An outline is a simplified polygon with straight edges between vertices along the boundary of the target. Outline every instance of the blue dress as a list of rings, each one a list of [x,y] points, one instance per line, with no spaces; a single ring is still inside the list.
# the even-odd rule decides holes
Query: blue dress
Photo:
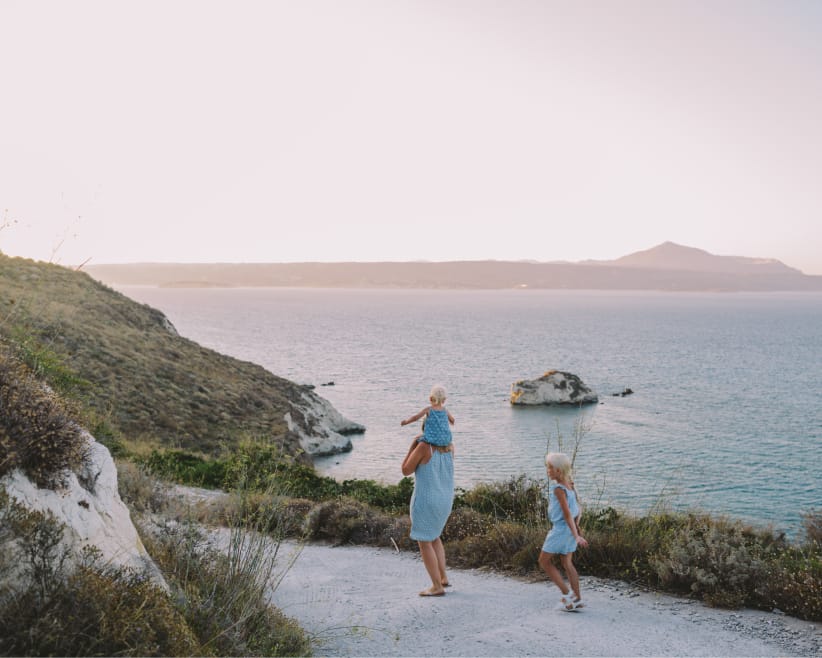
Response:
[[[423,436],[420,440],[436,446],[446,446],[450,444],[452,440],[452,436],[449,424],[447,411],[443,409],[439,410],[430,409],[424,423]]]
[[[418,465],[415,471],[415,483],[410,505],[411,529],[410,538],[418,541],[433,541],[441,535],[452,508],[454,493],[453,457],[451,452],[442,453],[429,448],[432,452],[431,458],[427,463]]]
[[[575,491],[561,484],[551,484],[549,491],[549,500],[548,517],[552,524],[552,528],[547,535],[542,548],[543,552],[555,554],[564,554],[573,553],[577,547],[577,542],[563,515],[561,507],[555,493],[557,486],[565,491],[571,517],[576,518],[580,511]]]

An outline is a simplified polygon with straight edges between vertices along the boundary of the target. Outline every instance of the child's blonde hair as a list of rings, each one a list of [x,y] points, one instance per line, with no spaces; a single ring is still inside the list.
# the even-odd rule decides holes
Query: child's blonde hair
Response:
[[[561,473],[564,479],[570,478],[572,469],[571,459],[565,453],[548,453],[545,457],[545,462],[546,466],[550,464],[552,466]]]
[[[432,388],[430,392],[429,398],[432,403],[437,404],[443,404],[446,399],[446,391],[444,387],[439,384],[435,384]]]

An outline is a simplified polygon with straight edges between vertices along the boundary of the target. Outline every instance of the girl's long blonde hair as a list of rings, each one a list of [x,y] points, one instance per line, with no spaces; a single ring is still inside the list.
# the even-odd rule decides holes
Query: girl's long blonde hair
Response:
[[[552,466],[560,472],[565,480],[571,481],[572,477],[572,464],[570,459],[565,453],[559,453],[554,452],[546,454],[545,461],[546,466],[550,464]]]

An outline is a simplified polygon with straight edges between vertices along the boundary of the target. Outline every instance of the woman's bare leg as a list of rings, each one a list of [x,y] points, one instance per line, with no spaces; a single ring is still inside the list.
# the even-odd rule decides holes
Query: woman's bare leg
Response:
[[[561,562],[569,581],[569,583],[577,600],[581,598],[580,587],[578,573],[572,561],[573,553],[569,553],[560,556]]]
[[[437,538],[432,544],[437,558],[438,567],[440,578],[440,582],[444,587],[448,583],[448,579],[446,571],[446,561],[444,547],[441,538]]]
[[[423,596],[438,595],[444,592],[436,551],[433,545],[435,542],[422,541],[418,541],[423,562],[432,582],[432,587],[427,590],[424,590],[419,594]]]

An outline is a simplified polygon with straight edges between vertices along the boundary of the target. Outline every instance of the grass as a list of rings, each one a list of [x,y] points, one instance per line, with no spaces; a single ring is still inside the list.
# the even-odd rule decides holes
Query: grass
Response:
[[[289,410],[299,423],[290,401],[299,400],[303,390],[299,385],[274,375],[259,366],[222,355],[177,335],[161,312],[134,301],[81,273],[56,265],[0,255],[0,341],[54,390],[77,402],[82,409],[81,423],[116,453],[119,440],[154,441],[163,446],[214,454],[248,436],[265,436],[282,444],[287,452],[308,463],[300,454],[298,437],[288,430],[283,417]]]

